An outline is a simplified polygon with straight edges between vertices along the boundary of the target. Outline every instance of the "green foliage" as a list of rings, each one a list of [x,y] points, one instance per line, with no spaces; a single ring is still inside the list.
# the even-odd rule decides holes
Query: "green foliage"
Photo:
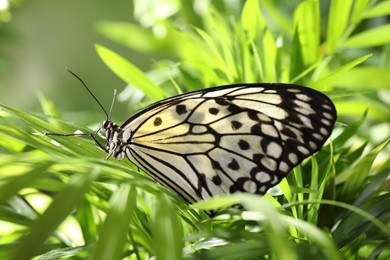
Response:
[[[110,39],[130,48],[163,58],[152,62],[150,71],[143,73],[136,66],[113,51],[97,44],[97,53],[112,71],[129,84],[122,96],[139,88],[145,95],[144,104],[184,91],[216,85],[249,82],[289,82],[303,84],[326,92],[335,102],[339,116],[332,140],[320,151],[293,171],[279,186],[263,197],[247,194],[224,196],[188,205],[170,191],[156,184],[128,161],[102,160],[106,156],[89,138],[46,136],[42,133],[70,133],[76,130],[93,133],[87,128],[64,121],[51,101],[41,96],[43,114],[27,113],[4,105],[0,105],[0,259],[27,259],[40,255],[39,259],[146,259],[154,255],[159,259],[328,259],[388,259],[390,255],[390,201],[389,184],[390,162],[389,157],[390,115],[388,98],[390,86],[388,25],[381,20],[371,20],[390,13],[388,1],[381,2],[365,0],[331,1],[328,10],[327,1],[309,0],[287,4],[283,1],[216,1],[213,5],[200,1],[165,1],[155,3],[152,9],[145,1],[135,1],[135,16],[142,25],[119,22],[103,22],[97,25],[97,31]]]

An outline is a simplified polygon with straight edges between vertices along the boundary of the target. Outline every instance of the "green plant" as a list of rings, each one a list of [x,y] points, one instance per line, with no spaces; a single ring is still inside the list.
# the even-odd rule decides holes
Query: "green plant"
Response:
[[[98,31],[111,39],[141,51],[157,54],[165,53],[165,59],[153,62],[153,68],[146,73],[141,72],[137,67],[114,52],[100,45],[96,46],[97,52],[106,64],[121,78],[129,84],[127,92],[122,93],[122,97],[136,88],[146,94],[143,103],[149,103],[185,90],[216,85],[244,82],[289,82],[303,84],[325,92],[333,99],[338,110],[339,122],[329,144],[309,160],[295,169],[279,186],[263,197],[246,194],[218,197],[189,206],[170,191],[156,184],[127,161],[102,160],[106,155],[96,147],[92,140],[76,137],[46,137],[43,132],[70,133],[76,130],[92,132],[86,128],[62,120],[52,102],[42,97],[43,114],[27,113],[1,104],[0,116],[0,226],[0,259],[28,259],[37,255],[42,259],[54,259],[70,257],[74,259],[144,259],[154,255],[159,259],[301,259],[357,259],[376,258],[385,259],[390,256],[389,197],[388,179],[390,168],[388,145],[390,122],[388,105],[379,93],[390,88],[387,78],[389,53],[386,24],[371,29],[365,19],[390,13],[386,1],[377,3],[373,1],[331,1],[326,30],[321,27],[323,1],[305,0],[295,6],[290,17],[271,1],[249,0],[236,5],[223,4],[207,5],[207,12],[198,15],[189,4],[197,1],[161,1],[171,7],[170,17],[159,17],[144,6],[146,1],[136,2],[137,17],[147,20],[148,28],[126,23],[105,22],[98,25]],[[210,218],[203,210],[218,210],[217,216]],[[368,100],[371,104],[360,108]],[[134,111],[134,103],[129,110]]]

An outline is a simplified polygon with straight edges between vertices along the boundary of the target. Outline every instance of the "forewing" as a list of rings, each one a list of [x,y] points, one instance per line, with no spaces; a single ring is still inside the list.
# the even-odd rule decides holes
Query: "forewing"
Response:
[[[187,201],[192,202],[222,193],[247,192],[262,194],[281,181],[295,165],[318,150],[330,135],[336,116],[334,106],[326,96],[310,89],[293,85],[273,84],[254,84],[250,85],[238,85],[215,88],[189,93],[162,101],[147,108],[125,122],[123,126],[124,130],[134,132],[126,151],[128,158],[149,174],[157,181],[181,194]]]

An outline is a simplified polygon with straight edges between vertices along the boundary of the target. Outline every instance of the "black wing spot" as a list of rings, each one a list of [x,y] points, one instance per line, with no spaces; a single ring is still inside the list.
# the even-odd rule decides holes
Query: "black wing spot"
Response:
[[[188,112],[186,106],[187,105],[180,104],[176,106],[176,113],[179,115],[186,114]]]
[[[222,180],[221,179],[218,175],[214,175],[212,178],[212,182],[216,185],[218,186],[222,184]]]
[[[153,123],[154,126],[156,127],[161,125],[162,123],[162,119],[160,117],[156,117]]]
[[[219,109],[215,108],[209,108],[209,113],[213,115],[217,115],[219,113]]]
[[[232,130],[237,130],[241,128],[242,127],[242,123],[241,123],[238,121],[233,121],[232,120],[231,125]]]
[[[237,161],[233,158],[231,162],[227,165],[228,168],[232,170],[239,170],[240,167]]]
[[[238,146],[239,146],[241,150],[248,150],[250,147],[249,143],[246,141],[241,139],[240,141],[239,139]]]
[[[251,134],[260,135],[262,134],[261,127],[262,126],[258,123],[252,126],[250,132],[251,130]]]

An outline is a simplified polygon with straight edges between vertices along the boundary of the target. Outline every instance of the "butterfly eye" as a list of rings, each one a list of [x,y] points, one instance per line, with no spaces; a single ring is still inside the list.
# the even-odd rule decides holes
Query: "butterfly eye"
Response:
[[[103,132],[105,132],[109,129],[111,124],[110,125],[110,121],[105,120],[102,125],[100,130]]]

